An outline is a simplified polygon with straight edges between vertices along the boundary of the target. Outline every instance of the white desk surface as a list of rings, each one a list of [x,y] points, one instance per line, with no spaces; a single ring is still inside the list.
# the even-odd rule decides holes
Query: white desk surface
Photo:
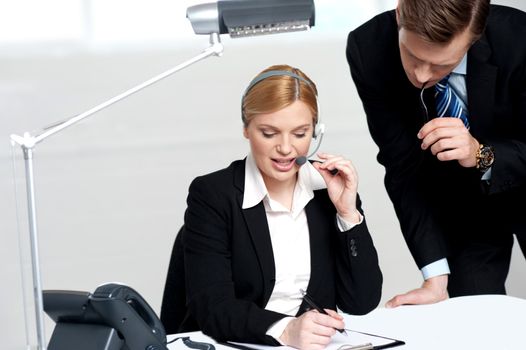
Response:
[[[475,296],[452,298],[440,303],[430,305],[404,306],[392,309],[379,308],[364,316],[357,316],[345,315],[346,328],[391,337],[405,341],[406,345],[393,348],[402,350],[465,349],[492,349],[507,350],[526,349],[526,300],[513,297],[496,295]],[[216,343],[211,339],[200,332],[184,333],[190,336],[192,340]],[[189,350],[180,340],[168,346],[170,350]],[[216,345],[216,349],[227,349],[232,350],[232,348]],[[168,340],[174,339],[175,335],[169,335]]]

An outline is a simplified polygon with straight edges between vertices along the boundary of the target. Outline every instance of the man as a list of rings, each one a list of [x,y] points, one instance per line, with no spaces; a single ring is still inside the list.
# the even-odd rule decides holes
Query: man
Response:
[[[526,99],[526,40],[520,39],[526,37],[526,14],[518,10],[489,4],[490,0],[399,0],[397,9],[378,15],[349,34],[346,53],[352,76],[366,113],[370,132],[379,149],[377,160],[386,168],[385,185],[398,217],[403,235],[417,265],[422,271],[424,282],[421,287],[394,297],[387,303],[388,307],[409,304],[433,303],[451,296],[479,294],[505,294],[505,282],[509,268],[514,233],[516,234],[522,249],[526,253]]]

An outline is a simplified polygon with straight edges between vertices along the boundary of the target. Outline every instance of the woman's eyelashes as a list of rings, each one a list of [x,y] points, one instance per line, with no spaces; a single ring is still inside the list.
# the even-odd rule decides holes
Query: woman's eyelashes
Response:
[[[299,129],[293,132],[294,136],[299,139],[304,138],[309,130],[309,128],[304,128],[306,127]]]
[[[277,134],[276,132],[262,131],[261,130],[262,135],[266,138],[271,138]]]
[[[268,138],[270,139],[278,134],[278,132],[274,131],[261,130],[263,137]],[[292,132],[293,136],[299,139],[304,138],[307,134],[307,130],[303,130],[298,132]]]

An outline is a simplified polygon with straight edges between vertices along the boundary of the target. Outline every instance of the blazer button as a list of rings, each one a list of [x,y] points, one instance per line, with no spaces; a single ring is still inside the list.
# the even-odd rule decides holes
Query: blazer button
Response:
[[[358,255],[356,244],[356,243],[355,239],[350,239],[349,241],[350,245],[351,254],[354,258],[355,257]]]

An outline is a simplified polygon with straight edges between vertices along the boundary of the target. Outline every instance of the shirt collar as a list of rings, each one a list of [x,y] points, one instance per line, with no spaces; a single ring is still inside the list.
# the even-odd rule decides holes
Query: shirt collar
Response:
[[[454,68],[452,72],[456,74],[466,75],[467,71],[467,53],[466,53],[458,65]]]
[[[268,192],[262,176],[251,153],[247,155],[245,166],[245,181],[243,199],[242,209],[247,209],[253,207],[261,202],[263,199],[268,198]],[[310,162],[306,162],[300,169],[298,173],[298,180],[295,191],[295,197],[298,190],[306,194],[311,198],[315,197],[313,191],[326,188],[325,182],[319,172],[314,168]]]

